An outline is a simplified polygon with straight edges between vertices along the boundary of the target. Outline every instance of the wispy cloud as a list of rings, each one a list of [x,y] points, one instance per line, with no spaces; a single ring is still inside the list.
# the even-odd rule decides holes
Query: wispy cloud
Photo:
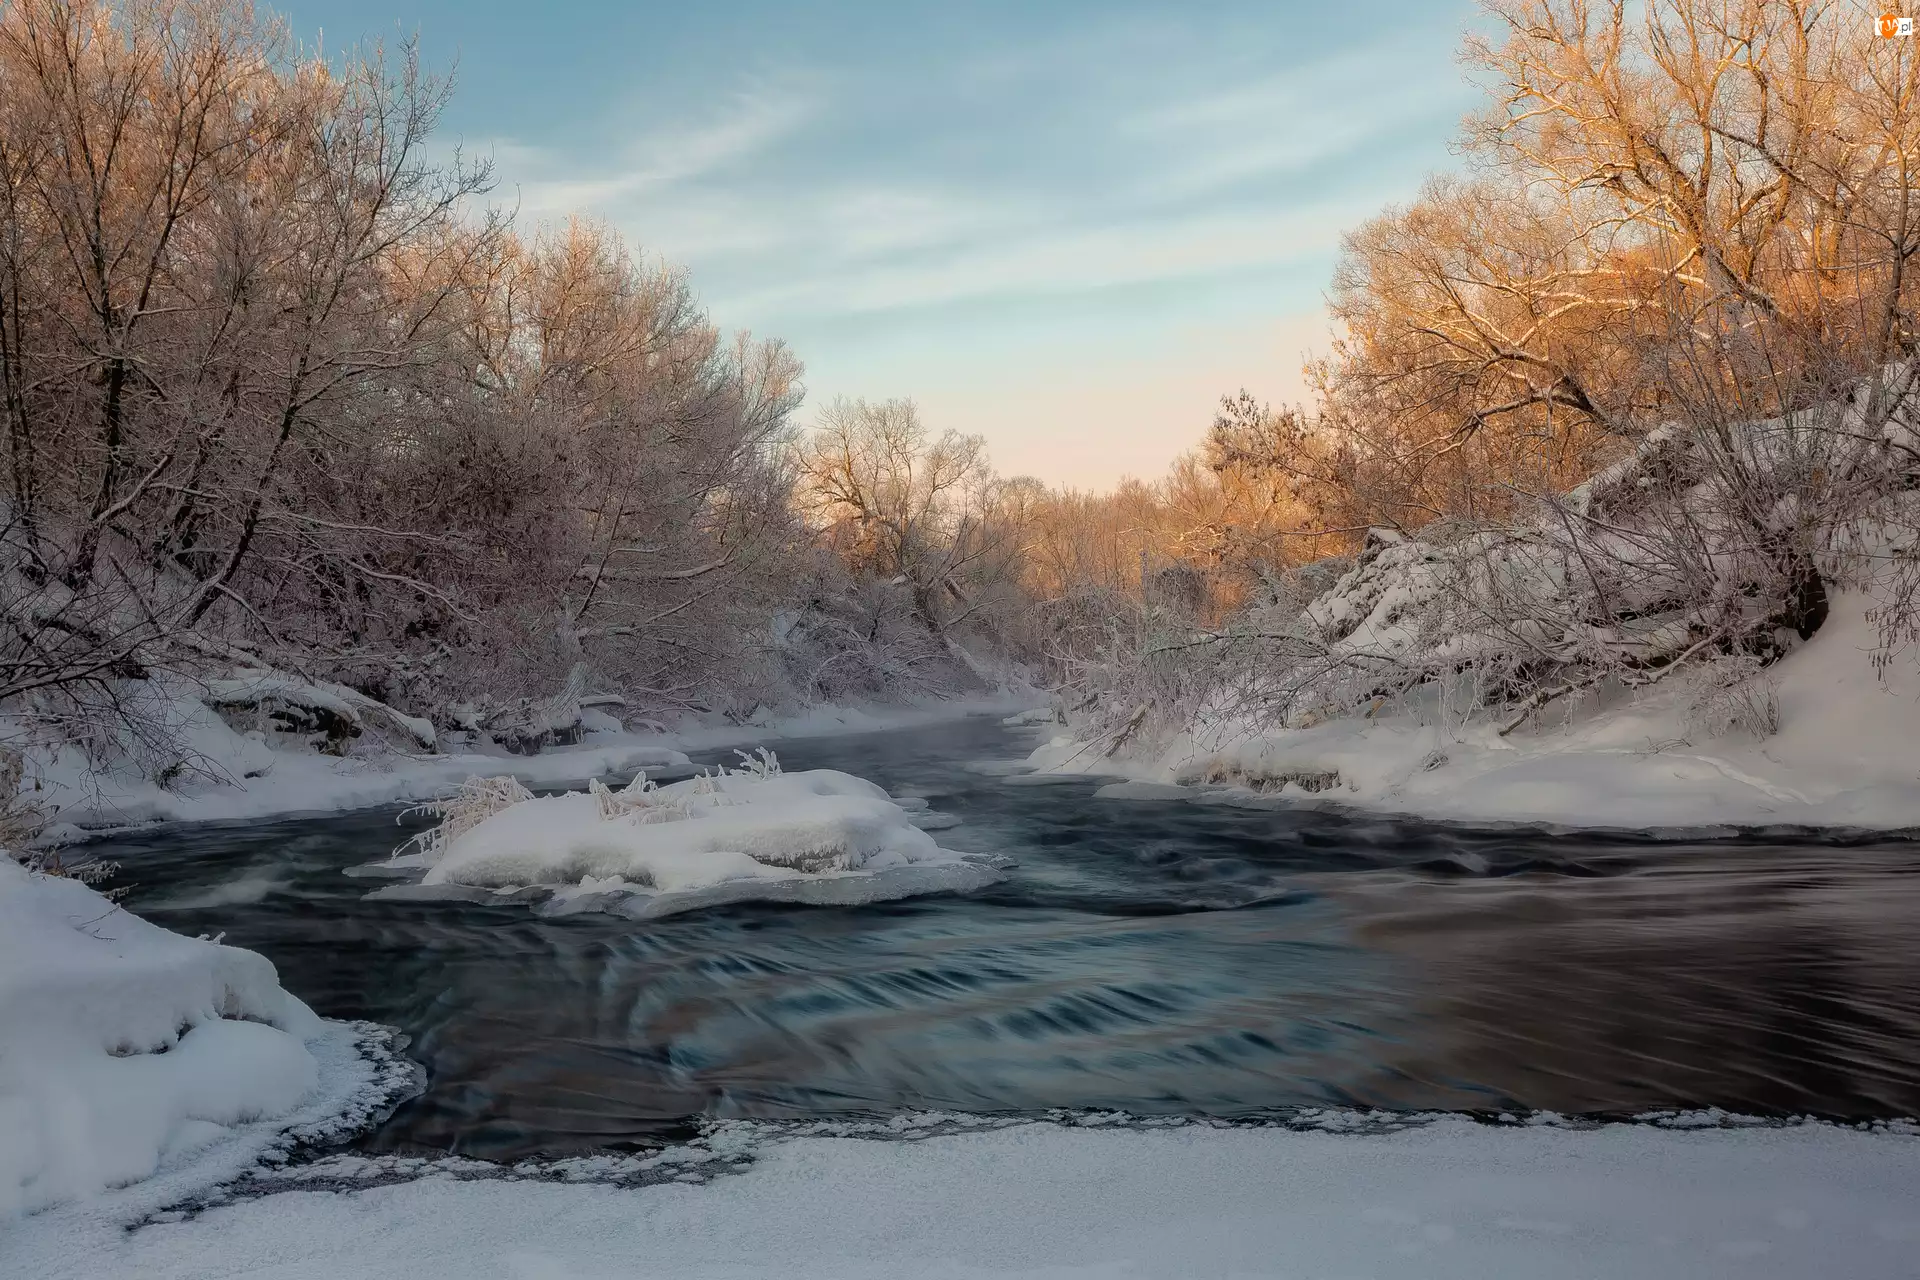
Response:
[[[1271,178],[1300,173],[1345,157],[1363,156],[1369,148],[1392,141],[1410,119],[1433,111],[1436,95],[1429,52],[1404,43],[1346,51],[1317,62],[1276,72],[1250,82],[1153,104],[1122,122],[1122,131],[1148,149],[1165,151],[1167,164],[1154,176],[1161,192],[1195,195],[1217,192],[1257,178]]]
[[[760,291],[732,297],[730,303],[750,312],[836,314],[898,311],[985,298],[1022,298],[1199,277],[1246,267],[1281,265],[1326,252],[1369,206],[1356,203],[1323,205],[1291,210],[1203,214],[1175,219],[1138,219],[1101,226],[1078,224],[979,238],[936,255],[921,255],[907,261],[875,262],[827,271],[805,271]]]
[[[643,106],[628,107],[608,132],[630,135],[609,153],[582,155],[578,145],[535,145],[508,138],[493,142],[496,167],[516,185],[524,209],[537,218],[585,210],[614,216],[639,202],[667,198],[673,189],[693,181],[713,179],[762,159],[770,149],[801,131],[819,112],[822,103],[817,89],[792,76],[785,85],[733,92],[699,114],[660,120]],[[636,129],[625,121],[636,117],[649,122]]]
[[[1130,287],[1180,291],[1187,321],[1246,280],[1286,282],[1267,315],[1318,316],[1318,288],[1343,230],[1412,191],[1466,102],[1450,53],[1453,19],[1424,17],[1292,43],[1281,18],[1251,12],[1240,29],[1216,29],[1164,11],[1091,26],[1063,19],[1030,37],[996,39],[985,29],[964,49],[928,42],[885,57],[814,50],[783,66],[743,59],[738,82],[654,85],[566,136],[505,137],[492,145],[504,197],[539,219],[578,210],[611,220],[646,250],[687,265],[717,321],[779,333],[832,372],[816,395],[909,392],[870,351],[907,352],[921,333],[924,351],[952,361],[991,339],[993,309],[1074,308],[1074,324],[1100,326],[1098,299]],[[1154,375],[1156,387],[1187,387],[1191,372]],[[1215,316],[1220,326],[1244,320],[1239,303]]]

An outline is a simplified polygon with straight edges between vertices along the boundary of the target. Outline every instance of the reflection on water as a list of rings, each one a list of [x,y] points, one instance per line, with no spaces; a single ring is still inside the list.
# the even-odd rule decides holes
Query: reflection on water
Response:
[[[1533,874],[1505,881],[1441,884],[1389,873],[1355,878],[1335,891],[1357,913],[1356,939],[1411,961],[1423,1032],[1394,1059],[1397,1070],[1425,1082],[1469,1077],[1524,1106],[1592,1113],[1706,1105],[1762,1114],[1912,1115],[1920,1111],[1920,864],[1913,848],[1719,848],[1640,851],[1629,874],[1600,881]]]
[[[961,851],[1008,853],[1021,863],[1009,880],[977,894],[846,909],[745,906],[643,923],[592,916],[543,921],[517,908],[365,901],[341,868],[379,856],[400,837],[392,812],[155,834],[98,851],[124,863],[131,907],[184,932],[217,932],[273,957],[287,986],[329,1016],[372,1018],[407,1030],[431,1080],[368,1144],[503,1157],[657,1140],[696,1115],[794,1116],[921,1107],[1023,1112],[1063,1106],[1243,1115],[1306,1104],[1624,1112],[1675,1106],[1856,1116],[1920,1113],[1920,851],[1905,845],[1657,845],[1457,831],[1316,812],[1261,812],[1178,802],[1093,800],[1094,782],[1016,787],[969,763],[1023,753],[1028,736],[982,720],[944,727],[783,745],[787,767],[844,767],[966,819],[939,838]]]

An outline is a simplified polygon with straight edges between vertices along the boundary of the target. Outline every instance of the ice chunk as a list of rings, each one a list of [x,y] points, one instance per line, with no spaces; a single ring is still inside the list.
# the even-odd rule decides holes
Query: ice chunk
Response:
[[[920,811],[908,814],[908,820],[915,826],[924,831],[942,830],[960,825],[963,820],[957,815],[935,811]]]
[[[748,901],[786,902],[816,905],[855,906],[928,894],[974,891],[1005,878],[996,868],[957,860],[890,868],[866,874],[790,878],[775,882],[730,882],[690,891],[628,897],[611,909],[616,913],[637,919],[655,918],[697,909]]]

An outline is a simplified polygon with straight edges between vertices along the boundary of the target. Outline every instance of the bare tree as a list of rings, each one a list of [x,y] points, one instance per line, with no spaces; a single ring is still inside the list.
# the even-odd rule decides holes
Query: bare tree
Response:
[[[932,436],[911,401],[838,401],[826,407],[799,454],[798,467],[805,495],[841,556],[859,570],[907,589],[915,615],[937,633],[979,612],[981,588],[1006,572],[1004,552],[1016,530],[998,516],[1004,486],[989,467],[982,438],[949,431]]]

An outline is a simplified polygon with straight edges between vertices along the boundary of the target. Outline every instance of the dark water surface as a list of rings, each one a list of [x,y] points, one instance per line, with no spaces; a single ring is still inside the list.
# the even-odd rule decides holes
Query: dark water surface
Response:
[[[1319,1105],[1608,1113],[1711,1106],[1752,1113],[1859,1117],[1920,1115],[1920,847],[1909,843],[1675,845],[1467,831],[1306,810],[1266,811],[1173,801],[1095,800],[1093,780],[1022,786],[968,765],[1024,755],[1033,735],[977,719],[928,728],[777,745],[786,768],[843,768],[966,819],[936,837],[949,848],[1018,858],[1009,880],[981,892],[854,908],[739,906],[644,922],[587,915],[546,921],[515,907],[363,901],[371,883],[340,871],[382,856],[404,835],[392,811],[159,832],[93,850],[122,863],[130,908],[183,933],[212,932],[271,957],[285,985],[324,1015],[394,1024],[410,1034],[430,1085],[363,1145],[503,1158],[650,1142],[682,1132],[693,1115],[793,1117],[920,1108],[1023,1113],[1059,1107],[1240,1116]]]

